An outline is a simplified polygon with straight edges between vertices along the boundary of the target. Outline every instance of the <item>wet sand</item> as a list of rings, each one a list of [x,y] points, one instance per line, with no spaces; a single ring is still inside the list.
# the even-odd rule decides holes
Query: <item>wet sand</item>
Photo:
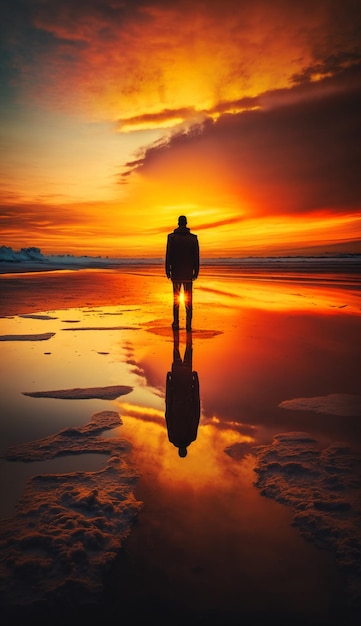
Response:
[[[356,576],[351,580],[337,553],[337,546],[323,541],[326,532],[320,523],[328,516],[339,530],[339,518],[330,510],[330,491],[322,495],[326,510],[314,532],[305,536],[305,526],[295,525],[293,502],[302,487],[312,512],[315,499],[308,483],[288,482],[282,503],[269,486],[285,485],[285,473],[274,474],[274,464],[266,463],[267,454],[274,455],[273,440],[278,434],[307,433],[315,442],[315,451],[306,452],[312,457],[340,441],[358,459],[360,452],[359,380],[361,308],[357,273],[318,276],[257,273],[247,279],[235,270],[208,268],[195,284],[192,342],[192,369],[199,376],[201,412],[197,438],[189,447],[187,458],[180,458],[168,438],[165,417],[166,377],[174,362],[175,339],[170,329],[171,287],[159,267],[145,268],[66,271],[1,277],[1,336],[14,338],[1,341],[2,360],[7,366],[1,386],[6,408],[2,428],[3,452],[58,433],[64,427],[84,427],[96,411],[118,411],[122,424],[101,436],[129,441],[130,447],[122,457],[128,468],[139,476],[134,487],[134,499],[142,504],[127,539],[119,538],[118,555],[106,563],[102,572],[104,585],[95,602],[77,602],[75,590],[67,592],[72,604],[59,613],[59,600],[32,606],[37,619],[89,616],[139,620],[153,619],[160,623],[218,624],[258,623],[271,620],[280,624],[322,624],[351,623],[359,617]],[[15,516],[17,498],[5,497],[3,518]],[[256,487],[259,445],[267,483]],[[8,478],[12,467],[22,465],[19,455],[15,460],[1,460],[1,468]],[[93,390],[119,387],[130,392],[113,398]],[[187,334],[182,326],[178,338],[181,358],[186,350]],[[297,456],[297,481],[307,467]],[[8,610],[9,621],[22,612],[19,606]],[[50,335],[45,341],[32,341],[29,337],[44,334]],[[352,499],[346,488],[342,494],[346,508]],[[43,475],[58,471],[44,462]],[[358,543],[357,530],[348,540]]]

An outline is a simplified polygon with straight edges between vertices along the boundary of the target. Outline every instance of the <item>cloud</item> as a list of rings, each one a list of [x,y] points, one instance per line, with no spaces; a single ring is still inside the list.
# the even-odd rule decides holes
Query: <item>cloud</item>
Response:
[[[361,19],[360,6],[353,0],[320,2],[292,3],[282,0],[270,3],[265,0],[247,1],[226,0],[197,3],[181,0],[175,2],[130,0],[121,2],[93,0],[86,3],[77,3],[72,0],[60,2],[35,0],[30,6],[22,0],[15,0],[7,10],[12,19],[7,20],[4,34],[13,67],[17,68],[16,84],[30,96],[59,109],[76,110],[121,120],[121,126],[129,128],[133,118],[152,127],[161,120],[170,124],[176,110],[184,120],[194,107],[195,111],[211,110],[219,103],[257,95],[268,90],[288,87],[291,77],[309,81],[322,65],[328,73],[334,71],[334,59],[357,57],[360,50],[358,32]]]
[[[221,114],[228,113],[235,113],[251,109],[258,108],[259,104],[258,98],[249,98],[245,97],[234,100],[219,102],[214,106],[207,109],[198,110],[194,107],[186,107],[171,109],[164,109],[154,113],[148,113],[118,120],[117,125],[118,130],[123,132],[133,130],[157,128],[164,128],[177,126],[181,127],[187,121],[187,130],[191,124],[193,126],[201,123],[207,119],[217,119]]]
[[[183,107],[178,109],[165,109],[161,111],[153,113],[144,113],[144,114],[118,120],[118,126],[119,130],[124,131],[133,130],[143,128],[152,128],[172,126],[179,124],[186,120],[198,121],[201,116],[197,113],[193,107]]]
[[[253,214],[271,213],[278,214],[338,209],[347,212],[360,209],[361,187],[358,164],[361,158],[360,140],[361,124],[359,113],[361,105],[361,66],[352,68],[352,82],[348,68],[338,79],[325,79],[311,87],[297,86],[290,90],[264,94],[258,100],[262,106],[258,109],[236,114],[227,114],[175,134],[168,140],[147,149],[134,168],[150,179],[161,179],[165,172],[172,185],[180,185],[182,180],[193,179],[195,167],[199,179],[212,186],[212,177],[217,170],[224,183],[241,200],[247,200],[252,207]]]
[[[1,200],[1,225],[3,241],[18,245],[20,247],[28,246],[29,240],[34,242],[43,250],[51,243],[59,242],[62,238],[69,241],[70,232],[76,232],[83,233],[91,228],[90,220],[80,211],[74,211],[74,207],[58,205],[42,201],[30,203],[20,196],[8,202],[6,197]]]
[[[233,216],[225,219],[209,221],[197,224],[197,231],[207,230],[219,228],[221,226],[226,226],[240,223],[245,219],[241,216]],[[155,229],[157,233],[169,233],[169,225]]]
[[[19,247],[27,247],[30,240],[43,251],[53,247],[66,253],[78,253],[78,248],[83,249],[82,239],[86,236],[87,242],[86,249],[88,254],[93,252],[89,244],[101,236],[105,237],[116,237],[122,235],[128,235],[130,226],[125,227],[124,223],[118,223],[119,203],[110,202],[66,203],[54,203],[46,198],[39,198],[39,202],[28,202],[26,198],[20,196],[11,198],[10,203],[5,195],[0,196],[0,219],[3,243]],[[104,251],[108,251],[106,244]],[[98,220],[101,213],[102,219]]]
[[[353,52],[342,52],[338,54],[333,54],[326,58],[303,69],[301,73],[292,76],[292,82],[302,84],[317,81],[323,78],[335,76],[344,73],[344,71],[360,65],[361,61],[361,52],[357,50]]]

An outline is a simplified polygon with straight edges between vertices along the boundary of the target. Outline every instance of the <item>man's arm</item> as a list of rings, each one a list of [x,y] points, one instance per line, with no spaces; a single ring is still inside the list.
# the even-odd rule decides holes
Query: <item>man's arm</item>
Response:
[[[199,248],[199,244],[197,236],[195,236],[194,264],[193,271],[193,280],[197,279],[199,273],[200,257]]]
[[[171,278],[171,240],[169,235],[168,234],[167,241],[166,251],[165,262],[165,271],[167,278]]]

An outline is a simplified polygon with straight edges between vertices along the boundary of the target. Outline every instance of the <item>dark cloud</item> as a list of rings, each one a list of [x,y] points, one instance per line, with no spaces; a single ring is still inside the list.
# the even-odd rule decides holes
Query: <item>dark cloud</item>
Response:
[[[273,94],[269,92],[258,100],[266,105],[262,108],[233,115],[223,115],[215,122],[209,120],[191,130],[178,133],[162,144],[149,148],[135,166],[146,176],[161,177],[163,168],[174,183],[187,174],[187,161],[192,154],[189,168],[193,168],[196,160],[200,179],[207,180],[210,157],[222,170],[223,174],[227,170],[228,184],[253,201],[255,207],[267,203],[267,208],[274,206],[278,213],[293,211],[297,212],[337,208],[347,211],[359,209],[361,196],[361,180],[359,174],[359,164],[361,160],[361,65],[345,71],[342,80],[329,79]]]
[[[143,124],[147,125],[156,123],[158,125],[162,123],[178,119],[182,120],[196,118],[197,113],[193,107],[184,107],[176,109],[166,109],[153,113],[144,113],[144,114],[118,120],[118,127],[121,131],[123,128],[137,126]]]
[[[84,224],[87,218],[78,213],[74,214],[74,207],[57,205],[49,202],[47,198],[37,203],[28,203],[20,196],[16,197],[12,195],[5,194],[0,197],[2,201],[0,205],[1,221],[2,229],[7,230],[16,229],[20,220],[25,229],[37,230],[62,228],[68,224]]]
[[[187,121],[194,124],[198,124],[207,119],[221,114],[238,112],[254,108],[259,105],[259,97],[244,97],[235,100],[221,101],[214,106],[207,109],[202,109],[198,110],[194,107],[184,107],[171,109],[169,108],[163,109],[154,113],[147,113],[118,120],[117,125],[119,130],[136,127],[144,125],[148,127],[152,125],[160,126],[164,123],[176,121],[180,124]]]
[[[220,220],[209,221],[197,224],[197,231],[199,231],[211,229],[233,224],[238,224],[244,221],[244,217],[239,215],[236,216]],[[164,232],[165,233],[169,233],[169,225],[164,227],[158,227],[154,232],[160,233]]]
[[[236,217],[231,217],[226,219],[218,220],[211,222],[201,223],[197,225],[197,231],[206,230],[210,228],[217,228],[221,226],[229,225],[234,224],[238,224],[243,221],[244,221],[244,217],[242,216],[234,216]]]
[[[291,77],[292,82],[296,83],[308,83],[313,80],[330,76],[336,76],[345,72],[345,70],[359,67],[361,63],[361,49],[360,47],[351,52],[342,52],[338,54],[333,54],[310,66],[305,68],[301,73],[295,74]]]

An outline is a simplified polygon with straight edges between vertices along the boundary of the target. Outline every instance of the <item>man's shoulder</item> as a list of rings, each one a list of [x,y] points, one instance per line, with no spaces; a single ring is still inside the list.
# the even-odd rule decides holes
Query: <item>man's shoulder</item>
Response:
[[[197,235],[188,231],[184,233],[178,232],[180,231],[174,230],[176,231],[173,231],[167,235],[168,240],[184,241],[185,239],[188,240],[197,241],[198,239]]]

